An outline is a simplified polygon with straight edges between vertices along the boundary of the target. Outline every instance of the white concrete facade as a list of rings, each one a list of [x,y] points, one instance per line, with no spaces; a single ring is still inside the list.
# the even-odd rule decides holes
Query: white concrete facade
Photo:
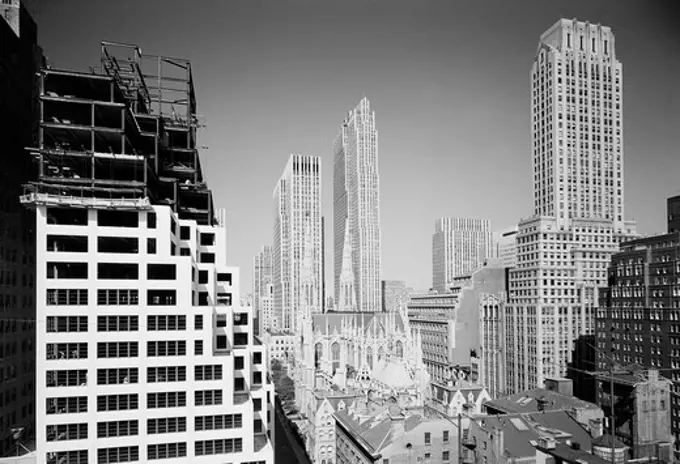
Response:
[[[254,462],[273,463],[274,423],[274,391],[267,374],[268,358],[264,347],[253,337],[253,309],[237,307],[240,300],[238,268],[226,266],[226,231],[223,211],[217,226],[200,226],[195,221],[181,220],[165,205],[133,210],[60,208],[38,205],[36,216],[37,244],[37,453],[39,462],[147,462],[159,459],[173,463]]]

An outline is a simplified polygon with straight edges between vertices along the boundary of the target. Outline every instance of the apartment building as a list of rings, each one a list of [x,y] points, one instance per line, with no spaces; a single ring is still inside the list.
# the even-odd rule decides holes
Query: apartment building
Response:
[[[565,377],[576,340],[582,335],[593,333],[595,310],[598,305],[597,288],[607,284],[607,268],[610,256],[618,250],[619,244],[635,236],[635,223],[625,220],[624,200],[622,104],[623,86],[622,63],[617,59],[614,34],[609,27],[575,20],[560,19],[540,37],[531,71],[532,152],[534,215],[519,222],[517,237],[517,265],[509,274],[508,302],[505,306],[506,365],[508,389],[513,392],[537,388],[547,377]]]
[[[516,238],[518,230],[517,226],[516,226],[494,233],[494,246],[496,255],[495,257],[499,259],[504,267],[511,268],[516,266],[517,262],[517,245]]]
[[[189,61],[142,54],[138,46],[106,43],[102,43],[102,67],[94,72],[43,69],[40,74],[40,141],[31,151],[38,164],[38,180],[29,184],[21,202],[35,211],[37,327],[36,348],[36,419],[38,463],[106,463],[164,461],[169,462],[273,462],[273,385],[269,381],[265,348],[253,334],[253,314],[250,306],[240,307],[239,269],[227,266],[226,224],[224,211],[214,211],[211,193],[204,180],[196,145],[196,104]],[[183,96],[184,107],[166,105],[172,94]]]

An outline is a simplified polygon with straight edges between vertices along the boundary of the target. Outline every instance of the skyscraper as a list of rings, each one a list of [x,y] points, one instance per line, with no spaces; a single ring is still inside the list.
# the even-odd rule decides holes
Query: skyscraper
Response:
[[[294,312],[300,308],[300,288],[305,247],[305,231],[308,224],[310,226],[311,242],[314,248],[312,252],[313,292],[308,301],[311,312],[321,312],[323,307],[321,287],[322,283],[321,192],[321,159],[315,156],[291,155],[282,175],[277,183],[274,193],[275,207],[273,253],[274,318],[277,324],[276,330],[295,331],[296,318]]]
[[[364,312],[381,311],[380,291],[381,243],[378,161],[378,135],[375,125],[375,113],[371,110],[369,101],[364,97],[355,109],[350,111],[346,120],[342,123],[340,132],[334,146],[334,272],[335,302],[337,310],[356,310]]]
[[[19,0],[8,0],[0,3],[0,125],[2,132],[0,147],[0,312],[0,374],[0,456],[6,456],[15,445],[13,428],[24,430],[19,435],[20,442],[30,442],[35,432],[35,384],[36,326],[34,321],[36,308],[35,291],[35,215],[23,207],[19,201],[23,188],[22,184],[35,179],[36,171],[31,165],[29,153],[24,149],[34,145],[37,138],[37,103],[38,87],[35,75],[42,63],[42,52],[37,43],[37,26]]]
[[[493,243],[489,220],[461,218],[439,218],[435,224],[435,231],[433,235],[432,255],[433,275],[433,289],[442,292],[446,291],[447,287],[455,277],[471,275],[474,271],[482,267],[486,259],[493,256]]]
[[[272,284],[272,246],[264,246],[258,254],[254,258],[253,287],[253,313],[258,319],[260,333],[273,327],[274,323],[271,311],[271,293],[270,288]]]
[[[36,365],[37,463],[89,462],[146,462],[159,459],[175,462],[253,461],[271,464],[274,459],[273,386],[268,380],[267,349],[254,337],[251,306],[239,306],[239,269],[227,266],[226,214],[213,208],[212,194],[204,179],[198,154],[196,105],[190,61],[143,54],[136,45],[101,43],[101,70],[85,72],[48,68],[40,70],[40,142],[31,150],[41,174],[20,199],[35,212],[37,322]],[[152,104],[154,98],[161,102],[174,101],[173,106]]]
[[[607,284],[607,267],[611,255],[618,250],[619,243],[635,236],[635,224],[624,220],[622,113],[622,67],[616,56],[614,35],[609,27],[562,18],[541,36],[531,71],[532,141],[534,217],[519,222],[517,238],[517,267],[510,271],[508,303],[506,310],[507,383],[511,392],[540,386],[547,376],[564,376],[576,340],[580,335],[593,333],[593,322],[598,295],[596,288]]]

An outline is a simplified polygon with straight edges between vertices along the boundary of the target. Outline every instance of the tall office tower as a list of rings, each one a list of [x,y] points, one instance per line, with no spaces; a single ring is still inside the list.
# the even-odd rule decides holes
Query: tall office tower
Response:
[[[37,358],[36,419],[38,462],[146,462],[158,459],[174,462],[254,461],[273,463],[273,386],[268,380],[265,348],[253,335],[252,307],[240,307],[238,269],[225,265],[227,248],[224,211],[214,212],[211,193],[204,180],[196,146],[197,115],[190,62],[143,54],[137,46],[102,43],[101,70],[86,72],[43,69],[40,74],[40,140],[32,150],[40,174],[21,201],[35,210],[36,231]]]
[[[321,312],[326,312],[326,263],[325,256],[326,258],[325,248],[326,244],[325,237],[325,217],[322,217],[321,220]]]
[[[517,226],[515,226],[510,228],[494,233],[494,239],[495,257],[499,259],[502,266],[508,268],[515,267],[517,263],[517,241],[516,241],[518,230]]]
[[[270,288],[272,284],[272,255],[273,251],[271,246],[264,246],[262,249],[254,258],[253,289],[253,311],[258,319],[259,327],[259,333],[262,334],[264,330],[267,330],[273,327],[273,321],[271,318],[272,314],[264,309],[263,299],[271,297]],[[268,305],[271,306],[271,301]]]
[[[14,453],[15,442],[13,428],[23,430],[19,437],[20,442],[30,442],[34,434],[35,414],[35,297],[34,293],[35,275],[35,218],[19,202],[23,184],[36,176],[24,147],[31,146],[37,138],[37,81],[35,76],[42,63],[42,53],[37,44],[37,27],[28,13],[18,0],[4,1],[0,6],[0,122],[2,135],[0,142],[0,438],[0,457]]]
[[[449,284],[457,277],[469,275],[483,266],[486,259],[493,256],[493,240],[489,221],[481,219],[459,218],[440,218],[436,220],[432,246],[433,284],[433,289],[441,293],[445,292]]]
[[[395,280],[381,280],[381,295],[382,301],[381,308],[382,312],[398,312],[402,309],[405,308],[409,300],[408,288],[405,281]]]
[[[610,28],[585,22],[561,19],[541,36],[531,72],[532,143],[534,206],[534,216],[519,223],[517,236],[518,256],[517,267],[510,271],[508,303],[506,307],[506,328],[507,382],[511,392],[541,386],[546,377],[564,377],[576,341],[580,335],[593,333],[593,321],[597,304],[597,288],[607,284],[607,266],[612,253],[618,251],[619,243],[635,236],[635,223],[624,220],[622,113],[622,65],[616,58],[615,39]]]
[[[321,208],[321,158],[315,156],[291,155],[282,175],[274,190],[275,207],[273,253],[274,318],[277,324],[275,328],[279,331],[297,331],[295,314],[300,307],[300,290],[303,260],[305,253],[305,228],[308,224],[311,228],[312,244],[314,290],[308,301],[311,313],[322,312],[323,304],[321,299],[322,269]]]
[[[334,276],[336,309],[341,311],[356,310],[363,312],[381,312],[380,284],[381,241],[378,161],[378,135],[375,125],[375,113],[371,110],[369,101],[364,97],[355,109],[350,111],[346,120],[342,123],[339,135],[334,145]]]

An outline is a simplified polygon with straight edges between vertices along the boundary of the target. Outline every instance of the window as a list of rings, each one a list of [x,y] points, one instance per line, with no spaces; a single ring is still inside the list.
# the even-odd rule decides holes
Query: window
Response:
[[[102,253],[139,254],[139,240],[135,237],[98,237],[97,241],[98,245],[98,252]]]
[[[191,231],[189,226],[181,226],[180,229],[180,240],[190,240],[191,236]]]
[[[138,342],[99,342],[97,345],[97,358],[121,358],[138,357],[139,353]]]
[[[217,281],[220,282],[224,282],[228,285],[232,285],[232,274],[230,273],[218,273],[217,276]]]
[[[139,331],[139,316],[98,316],[97,321],[97,330],[101,332],[116,332]]]
[[[234,378],[234,390],[238,392],[241,392],[245,391],[245,379],[241,377],[236,377],[238,378]]]
[[[46,346],[46,360],[59,360],[82,359],[87,359],[88,355],[88,347],[86,342],[78,343],[73,342],[69,343],[48,343]]]
[[[87,423],[79,423],[77,424],[68,424],[48,425],[46,428],[46,441],[50,442],[57,441],[88,439],[88,432]]]
[[[136,436],[139,432],[139,426],[137,420],[121,420],[123,421],[97,422],[97,438],[103,438],[115,437]]]
[[[104,369],[97,369],[97,384],[101,385],[137,384],[139,380],[138,368],[106,368]]]
[[[195,368],[195,381],[222,380],[223,376],[223,365],[196,365]]]
[[[221,350],[223,350],[228,349],[227,342],[227,336],[225,335],[217,335],[216,340],[216,349]],[[238,335],[246,335],[246,343],[247,341],[247,334],[235,334]]]
[[[48,289],[46,295],[46,305],[67,305],[71,306],[76,305],[88,305],[88,293],[87,289]]]
[[[69,235],[67,236],[57,235],[47,235],[47,247],[46,251],[51,252],[66,252],[77,253],[81,252],[84,253],[88,251],[88,236]]]
[[[147,264],[147,278],[150,280],[176,280],[176,264]]]
[[[137,410],[139,405],[137,394],[117,394],[112,395],[99,395],[97,398],[97,412],[111,411],[132,410]]]
[[[195,340],[195,355],[202,355],[203,353],[203,341],[201,340]]]
[[[156,229],[157,220],[156,213],[154,212],[148,212],[147,215],[147,227],[150,229]]]
[[[195,442],[195,456],[213,455],[239,453],[243,450],[243,438],[229,438],[227,439],[203,440]]]
[[[82,369],[80,370],[54,370],[46,371],[46,387],[62,387],[83,386],[87,386],[87,370]]]
[[[53,414],[74,413],[80,413],[87,412],[87,397],[83,396],[79,397],[66,397],[46,398],[46,413],[49,415]]]
[[[156,254],[157,252],[157,242],[155,238],[147,238],[147,254]]]
[[[172,341],[147,341],[147,356],[153,357],[178,356],[186,356],[186,341],[170,340]]]
[[[88,332],[88,323],[87,316],[48,316],[46,322],[48,333],[61,332]]]
[[[199,279],[198,283],[201,284],[207,284],[209,280],[209,274],[207,270],[199,270]]]
[[[262,364],[262,353],[260,352],[256,352],[254,353],[253,354],[253,364],[258,365]]]
[[[248,334],[246,333],[235,333],[234,336],[234,345],[237,346],[243,346],[248,345]],[[219,341],[219,336],[218,339]]]
[[[253,384],[256,385],[261,385],[262,383],[262,372],[258,371],[254,371],[253,374]]]
[[[136,289],[99,289],[97,292],[97,305],[139,305],[139,291]]]
[[[147,290],[147,305],[172,306],[176,305],[176,290]]]
[[[238,428],[242,428],[242,414],[228,414],[226,415],[200,416],[195,416],[195,431],[200,431],[217,430]]]
[[[204,390],[200,391],[195,391],[195,406],[221,405],[223,401],[223,394],[222,390]]]
[[[87,225],[88,219],[88,210],[72,208],[47,208],[47,223],[57,225],[68,225],[83,226]]]
[[[171,458],[186,457],[187,455],[187,447],[186,442],[182,442],[178,443],[165,443],[148,445],[147,450],[147,456],[148,460],[165,459]]]
[[[191,256],[191,252],[190,248],[187,248],[183,247],[181,248],[180,249],[180,256]]]
[[[186,366],[165,366],[161,367],[147,367],[147,383],[174,382],[181,382],[186,381]]]
[[[215,263],[215,254],[213,253],[200,253],[200,262],[203,263]]]
[[[450,431],[447,430],[443,431],[443,441],[444,443],[448,443],[449,441],[449,432]]]
[[[148,393],[147,396],[147,408],[151,409],[160,408],[186,407],[186,392],[181,392],[170,392]]]
[[[158,434],[175,433],[186,432],[186,417],[163,417],[165,418],[149,419],[147,421],[147,428],[148,434]]]
[[[244,357],[242,356],[236,356],[234,359],[234,368],[237,369],[244,369]]]
[[[200,236],[200,245],[203,246],[213,246],[215,242],[215,234],[213,233],[201,233]]]
[[[133,263],[98,263],[98,279],[115,280],[135,280],[139,278],[139,272],[138,265]]]
[[[201,291],[198,295],[198,306],[207,306],[210,304],[209,299],[209,292],[205,291]]]
[[[248,324],[248,317],[247,313],[234,313],[234,325],[237,326],[243,326]]]
[[[261,411],[262,409],[262,400],[258,398],[254,398],[253,401],[253,405],[254,411]]]
[[[425,432],[424,437],[424,443],[427,445],[431,444],[431,436],[430,432]]]
[[[97,449],[97,463],[100,464],[135,462],[139,460],[139,450],[138,446],[127,446],[123,447]]]
[[[47,262],[47,279],[88,279],[88,267],[87,263],[69,262]]]
[[[152,331],[181,331],[186,330],[186,316],[182,315],[161,315],[157,316],[147,316],[147,330]]]
[[[63,451],[53,452],[47,453],[46,458],[46,463],[49,464],[67,463],[72,464],[88,464],[88,450],[75,450],[73,451]]]
[[[97,223],[99,227],[123,227],[134,228],[138,227],[138,222],[139,220],[137,211],[103,210],[97,210]]]
[[[442,460],[445,461],[449,461],[450,457],[450,452],[448,451],[443,451],[442,454]]]
[[[226,315],[218,314],[216,318],[216,327],[220,328],[224,328],[227,327],[227,319]]]
[[[203,328],[203,316],[201,315],[195,315],[195,322],[194,324],[195,330],[202,330]]]

